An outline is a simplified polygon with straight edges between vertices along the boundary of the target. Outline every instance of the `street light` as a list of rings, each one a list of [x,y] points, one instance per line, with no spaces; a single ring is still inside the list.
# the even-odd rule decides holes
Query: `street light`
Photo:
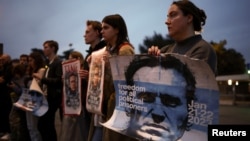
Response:
[[[233,98],[233,105],[236,105],[236,85],[238,85],[238,81],[234,82],[236,83],[234,85],[233,82],[230,78],[228,81],[228,85],[231,86],[232,86]]]
[[[232,86],[230,85],[232,85],[232,80],[230,78],[228,81],[228,85]]]

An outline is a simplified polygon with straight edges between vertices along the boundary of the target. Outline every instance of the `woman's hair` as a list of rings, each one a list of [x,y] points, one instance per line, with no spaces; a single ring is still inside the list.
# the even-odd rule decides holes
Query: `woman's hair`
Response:
[[[17,64],[13,69],[13,74],[17,74],[21,76],[21,77],[25,75],[26,73],[26,66],[22,64]]]
[[[115,14],[113,15],[109,15],[103,18],[102,22],[107,24],[113,27],[113,28],[118,30],[119,32],[117,36],[116,47],[123,43],[124,42],[129,42],[128,33],[125,21],[124,20],[119,14]]]
[[[28,56],[32,58],[33,58],[35,62],[34,61],[35,67],[36,68],[29,68],[30,70],[29,71],[30,73],[29,74],[36,72],[41,68],[45,67],[45,59],[41,53],[37,52],[33,52]]]
[[[193,26],[195,31],[200,31],[202,30],[202,26],[205,25],[207,16],[206,15],[204,11],[205,10],[200,9],[190,1],[188,0],[178,0],[180,1],[175,1],[171,4],[174,5],[176,5],[183,13],[185,16],[189,14],[193,16]]]
[[[83,67],[84,59],[84,57],[80,52],[76,51],[72,51],[70,54],[70,55],[72,58],[80,60],[81,67]]]

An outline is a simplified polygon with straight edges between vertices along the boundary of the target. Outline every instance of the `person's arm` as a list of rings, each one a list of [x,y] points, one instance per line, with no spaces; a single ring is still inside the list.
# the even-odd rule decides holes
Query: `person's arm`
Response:
[[[44,77],[41,79],[41,83],[44,84],[48,85],[46,86],[57,87],[61,87],[62,85],[62,66],[61,61],[57,61],[57,62],[54,63],[56,64],[52,64],[55,66],[50,66],[54,68],[52,69],[51,67],[49,71],[53,71],[54,75],[55,73],[54,77]]]

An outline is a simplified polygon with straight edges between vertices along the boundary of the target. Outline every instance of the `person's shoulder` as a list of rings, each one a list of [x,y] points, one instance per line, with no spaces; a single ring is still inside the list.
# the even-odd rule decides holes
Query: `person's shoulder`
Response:
[[[38,73],[44,73],[45,72],[45,68],[40,68],[38,71]]]
[[[43,67],[38,70],[39,71],[44,71],[46,69]]]
[[[58,55],[54,60],[52,64],[61,64],[63,61]]]
[[[162,53],[166,53],[170,52],[170,50],[174,47],[174,43],[170,44],[164,46],[160,48],[160,52]]]
[[[129,43],[125,43],[121,44],[121,45],[119,49],[119,55],[130,55],[134,54],[134,47]]]

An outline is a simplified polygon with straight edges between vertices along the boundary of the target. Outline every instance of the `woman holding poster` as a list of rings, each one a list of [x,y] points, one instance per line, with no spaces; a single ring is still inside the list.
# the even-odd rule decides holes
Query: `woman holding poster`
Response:
[[[103,68],[102,73],[106,73],[103,76],[103,99],[101,104],[102,108],[102,115],[93,114],[93,115],[90,127],[89,141],[95,141],[100,140],[107,141],[114,140],[118,141],[131,140],[134,140],[124,135],[118,133],[107,128],[102,127],[99,123],[100,122],[104,122],[108,120],[112,115],[115,107],[115,91],[111,73],[110,65],[109,62],[108,57],[115,55],[133,55],[134,53],[134,47],[130,44],[128,36],[128,33],[125,21],[124,20],[119,14],[115,14],[113,15],[109,15],[105,17],[102,21],[102,30],[101,32],[104,40],[106,41],[107,45],[104,51],[103,58],[102,58],[105,63]],[[95,125],[99,125],[99,127],[103,128],[103,131],[95,130]],[[92,53],[92,55],[91,60],[95,60],[92,58],[94,54],[94,53]],[[91,63],[95,63],[96,62],[92,61]],[[90,70],[91,72],[91,67]]]
[[[194,4],[190,1],[186,0],[179,0],[173,2],[170,7],[168,11],[167,18],[165,22],[168,28],[169,36],[176,42],[173,44],[165,46],[160,49],[156,46],[152,46],[152,47],[148,49],[148,53],[154,55],[160,55],[160,53],[175,53],[188,56],[188,57],[203,60],[208,63],[212,71],[216,74],[217,68],[217,59],[216,54],[211,45],[203,39],[201,35],[202,27],[205,25],[207,17],[205,11],[199,8]]]
[[[35,74],[41,77],[44,75],[45,69],[45,61],[43,57],[40,53],[36,52],[34,52],[29,55],[29,75],[31,76],[30,80],[32,80],[33,78],[32,76]],[[41,135],[39,131],[38,130],[38,123],[39,117],[34,115],[32,112],[27,111],[26,113],[27,123],[30,135],[31,140],[34,141],[42,141]],[[37,84],[41,85],[40,80],[36,79],[35,80],[39,83]],[[30,83],[32,81],[28,82]],[[30,84],[26,84],[29,85],[31,85]]]

